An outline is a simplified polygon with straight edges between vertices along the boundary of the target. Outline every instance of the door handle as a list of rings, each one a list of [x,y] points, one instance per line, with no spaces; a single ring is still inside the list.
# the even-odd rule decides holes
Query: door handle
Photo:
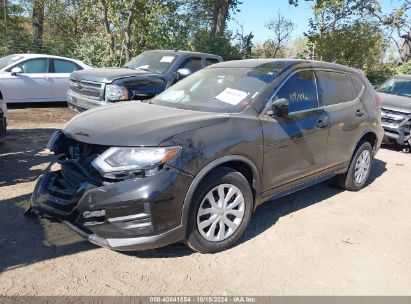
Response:
[[[365,112],[359,109],[358,109],[355,114],[357,117],[361,117],[364,116]]]
[[[329,124],[327,120],[321,119],[319,119],[316,123],[316,128],[319,129],[325,129],[327,128]]]

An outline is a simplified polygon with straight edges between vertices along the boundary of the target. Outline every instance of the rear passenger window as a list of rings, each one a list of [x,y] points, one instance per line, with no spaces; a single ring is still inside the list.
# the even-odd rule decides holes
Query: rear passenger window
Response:
[[[186,68],[190,70],[193,73],[203,68],[202,63],[202,59],[200,58],[189,58],[184,62],[180,68]]]
[[[57,73],[71,73],[77,69],[77,65],[74,63],[66,60],[54,59],[54,72]]]
[[[324,106],[336,104],[345,102],[353,100],[352,92],[350,84],[345,74],[343,73],[324,71],[317,72],[319,84],[319,92],[321,104]]]
[[[219,62],[218,59],[211,58],[207,58],[206,61],[206,65],[209,66],[215,64]]]
[[[361,93],[364,88],[365,87],[363,83],[359,78],[358,76],[352,75],[348,75],[348,76],[351,82],[353,88],[354,94],[354,99],[359,97]]]
[[[310,71],[301,71],[291,76],[287,82],[283,86],[276,95],[276,99],[286,98],[289,102],[289,112],[295,112],[319,107],[318,106],[317,91],[315,77],[314,72]]]

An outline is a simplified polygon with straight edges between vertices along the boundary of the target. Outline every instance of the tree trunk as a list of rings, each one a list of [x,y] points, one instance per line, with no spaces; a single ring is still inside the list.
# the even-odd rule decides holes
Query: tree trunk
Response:
[[[103,11],[103,21],[106,34],[109,39],[109,64],[112,65],[113,63],[115,51],[115,38],[110,28],[110,24],[108,16],[108,7],[106,1],[107,0],[100,0],[100,3],[102,7]]]
[[[213,19],[210,37],[213,41],[219,36],[224,33],[227,18],[229,9],[230,1],[228,0],[214,0]]]
[[[36,51],[41,52],[43,35],[44,23],[44,15],[45,1],[43,0],[34,0],[33,5],[32,17],[33,37],[33,41],[34,47]]]
[[[124,32],[125,38],[125,53],[126,61],[129,61],[131,58],[131,38],[132,28],[132,24],[134,20],[136,6],[138,0],[134,0],[131,4],[129,10],[129,14],[128,14],[126,27]]]
[[[403,46],[402,46],[400,55],[402,60],[404,62],[410,59],[411,57],[411,29],[407,34],[402,36],[401,38],[405,39],[404,40]]]

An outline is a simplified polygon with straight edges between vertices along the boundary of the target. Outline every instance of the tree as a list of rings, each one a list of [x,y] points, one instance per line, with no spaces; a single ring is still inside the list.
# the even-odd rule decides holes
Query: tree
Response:
[[[0,57],[13,53],[27,52],[31,46],[32,39],[31,34],[27,30],[31,25],[31,19],[26,17],[24,14],[24,7],[19,3],[9,0],[0,0],[0,35],[1,39],[0,46]]]
[[[273,47],[272,58],[277,58],[279,55],[284,56],[286,47],[289,40],[290,36],[295,28],[294,24],[291,20],[287,19],[278,12],[277,17],[266,24],[266,28],[270,30],[273,35],[273,39],[269,42]]]
[[[316,44],[316,56],[321,59],[330,62],[334,62],[354,67],[362,70],[366,72],[373,69],[382,62],[386,42],[383,37],[381,30],[374,26],[366,22],[355,21],[353,24],[344,24],[336,29],[327,31],[320,36],[314,37]]]
[[[42,46],[43,35],[44,27],[44,16],[45,4],[45,0],[34,0],[33,4],[32,15],[33,38],[33,44],[36,51],[41,52]]]
[[[215,52],[227,59],[249,58],[252,44],[252,34],[240,36],[232,33],[226,29],[226,23],[230,16],[238,10],[239,0],[229,0],[218,7],[215,0],[54,0],[0,0],[0,27],[1,35],[0,52],[1,56],[13,53],[38,51],[51,54],[77,58],[96,66],[116,66],[147,49],[182,49]],[[210,36],[216,37],[210,42]],[[225,8],[228,2],[228,12]]]
[[[214,0],[214,4],[213,15],[212,25],[210,34],[211,38],[213,41],[224,32],[228,15],[229,10],[230,2],[229,0]]]
[[[401,0],[397,1],[398,5],[391,11],[387,13],[383,13],[381,8],[380,1],[362,0],[304,0],[304,1],[313,3],[314,12],[316,16],[315,23],[319,25],[319,32],[325,31],[330,28],[334,29],[342,22],[349,23],[356,20],[365,19],[370,23],[380,28],[384,35],[390,42],[396,46],[402,60],[408,60],[411,56],[411,37],[409,34],[411,27],[411,22],[409,21],[408,14],[411,9],[411,0]],[[297,6],[299,4],[299,0],[289,0],[289,4]],[[402,44],[397,40],[402,37],[404,40]]]
[[[379,7],[370,13],[376,18],[381,29],[384,30],[386,35],[391,43],[393,43],[397,48],[401,60],[406,61],[411,57],[411,24],[408,17],[408,13],[411,9],[411,0],[403,0],[398,3],[399,5],[392,11],[387,14],[382,13],[381,7]],[[399,37],[404,39],[402,46],[398,41]]]

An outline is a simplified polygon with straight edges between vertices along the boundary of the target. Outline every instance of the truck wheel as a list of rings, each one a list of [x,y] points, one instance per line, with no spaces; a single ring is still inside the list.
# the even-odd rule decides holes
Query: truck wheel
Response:
[[[223,167],[209,174],[200,184],[192,199],[189,216],[187,242],[190,247],[194,250],[203,253],[212,253],[221,251],[230,248],[241,236],[244,232],[249,222],[251,216],[253,204],[253,197],[250,185],[245,177],[239,172],[227,167]]]
[[[346,190],[353,191],[357,191],[363,188],[367,182],[372,166],[373,156],[372,145],[368,142],[362,142],[357,149],[350,163],[347,173],[338,176],[337,178],[339,186]]]

